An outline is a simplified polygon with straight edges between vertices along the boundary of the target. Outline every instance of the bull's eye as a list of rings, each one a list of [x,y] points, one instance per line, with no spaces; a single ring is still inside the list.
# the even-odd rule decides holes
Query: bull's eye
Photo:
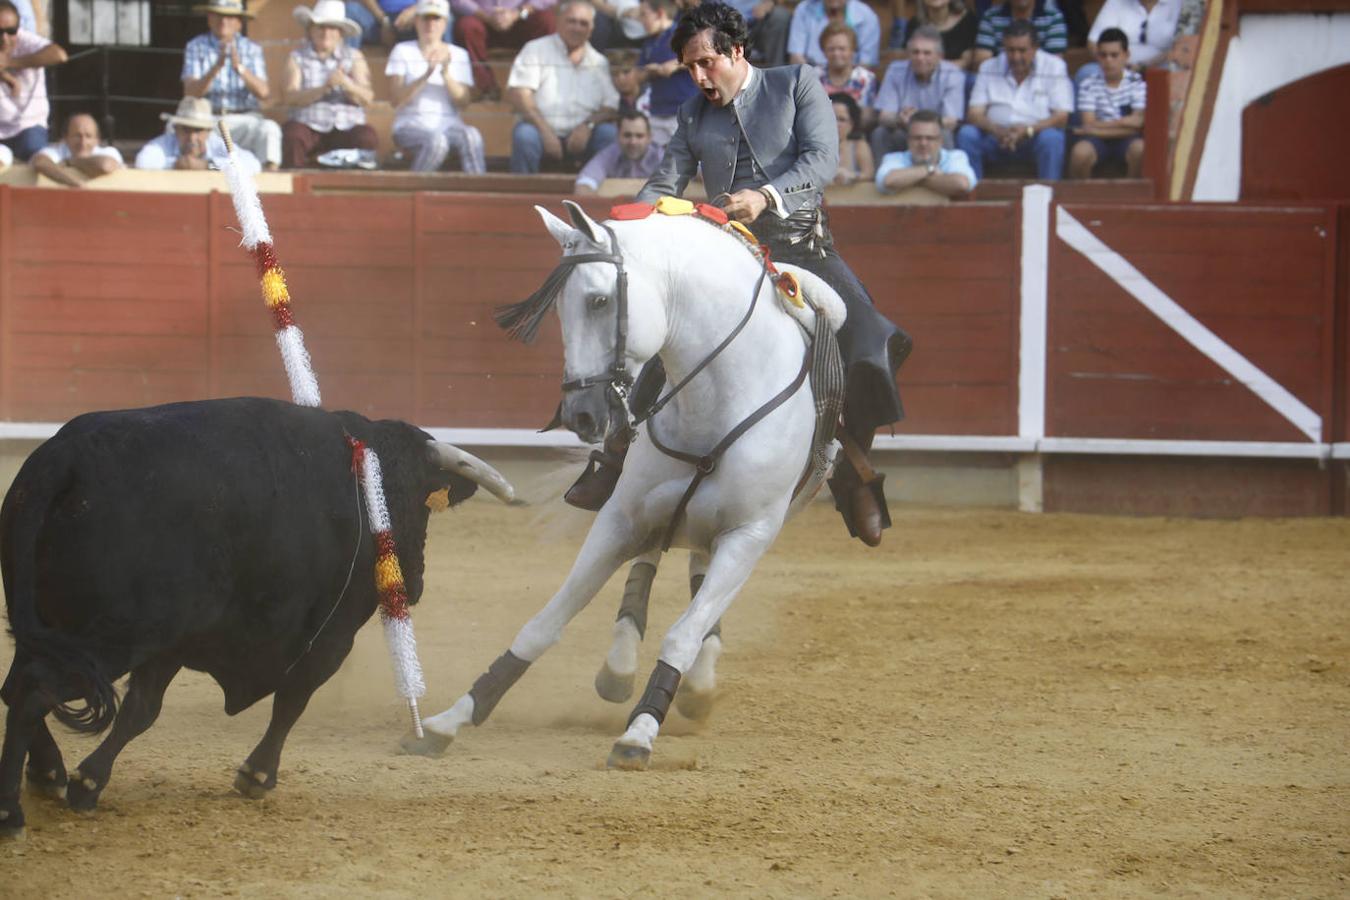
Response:
[[[591,310],[599,310],[604,308],[609,302],[608,295],[598,294],[591,296],[588,300],[588,305]]]

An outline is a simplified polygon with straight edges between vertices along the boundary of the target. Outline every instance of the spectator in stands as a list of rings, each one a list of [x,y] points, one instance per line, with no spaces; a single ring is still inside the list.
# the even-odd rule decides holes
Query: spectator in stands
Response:
[[[30,159],[34,169],[59,184],[72,187],[82,187],[86,181],[124,168],[123,158],[116,148],[102,145],[98,122],[89,113],[77,112],[68,116],[62,140],[39,151]]]
[[[205,97],[210,102],[213,114],[224,119],[234,142],[263,160],[267,170],[277,170],[281,161],[281,126],[261,114],[261,103],[269,99],[270,89],[262,47],[240,33],[245,18],[254,15],[245,10],[242,0],[215,0],[194,10],[207,14],[208,32],[192,38],[186,45],[181,75],[184,96]]]
[[[594,10],[588,0],[564,0],[557,10],[558,33],[528,42],[514,61],[509,78],[510,99],[519,116],[512,135],[511,172],[538,173],[543,158],[583,163],[616,139],[615,122],[619,100],[612,82],[607,60],[587,42],[593,26]]]
[[[808,63],[822,68],[827,61],[820,47],[820,35],[829,24],[836,23],[849,25],[855,33],[857,42],[856,65],[875,66],[879,64],[880,26],[878,16],[864,0],[803,0],[794,11],[789,30],[787,51],[789,62],[796,64]]]
[[[456,17],[455,30],[456,43],[468,49],[472,63],[475,87],[484,99],[493,100],[500,99],[500,88],[487,60],[489,47],[520,47],[555,32],[555,0],[451,0]]]
[[[357,33],[358,25],[345,16],[342,0],[317,0],[313,8],[302,6],[295,7],[294,15],[305,30],[307,40],[290,54],[286,66],[284,102],[292,108],[291,118],[283,128],[283,160],[287,168],[302,168],[312,165],[320,155],[337,150],[366,151],[366,159],[371,161],[378,146],[377,134],[366,122],[366,107],[374,100],[368,64],[361,51],[347,46],[342,38]]]
[[[906,148],[907,123],[918,110],[929,110],[939,113],[944,131],[949,136],[964,116],[966,75],[956,64],[943,60],[942,35],[932,24],[918,27],[910,36],[907,60],[896,61],[889,66],[882,81],[875,103],[879,123],[871,134],[871,146],[875,158],[880,159],[893,151]]]
[[[640,0],[639,16],[648,36],[641,49],[638,62],[642,76],[650,91],[650,126],[652,142],[662,149],[668,144],[676,129],[678,110],[684,102],[700,92],[671,49],[671,38],[674,33],[676,8],[673,0]]]
[[[457,152],[463,172],[474,174],[486,173],[484,142],[480,130],[463,122],[459,110],[469,102],[472,83],[472,70],[467,50],[444,42],[445,22],[449,14],[448,0],[417,0],[415,22],[418,39],[397,44],[391,52],[385,71],[397,111],[392,136],[395,144],[413,154],[412,169],[419,172],[438,171],[452,149]]]
[[[612,82],[619,97],[618,113],[620,117],[637,112],[648,114],[650,110],[650,89],[642,83],[642,75],[637,68],[638,52],[630,47],[617,50],[611,50],[605,54],[611,69]]]
[[[747,57],[759,67],[772,67],[788,63],[787,43],[793,16],[790,0],[733,0],[727,4],[741,13],[749,29],[749,40],[745,52]],[[695,0],[690,5],[695,6],[699,3]]]
[[[979,25],[974,61],[977,66],[994,56],[1003,45],[1003,35],[1014,21],[1029,22],[1035,28],[1037,45],[1043,53],[1062,54],[1068,47],[1068,33],[1064,18],[1058,10],[1048,6],[1046,0],[1006,0],[1003,5],[992,7],[982,16]]]
[[[1097,162],[1103,160],[1124,160],[1128,177],[1136,178],[1141,174],[1144,145],[1142,133],[1146,100],[1146,89],[1143,76],[1129,67],[1130,55],[1128,38],[1121,29],[1111,28],[1100,33],[1096,42],[1096,57],[1101,71],[1090,74],[1079,86],[1077,103],[1082,125],[1072,131],[1080,137],[1071,147],[1068,177],[1081,179],[1090,177]]]
[[[966,7],[964,0],[919,0],[916,15],[908,20],[906,35],[913,36],[923,25],[931,25],[939,31],[944,59],[953,63],[963,70],[972,69],[979,24],[978,16]],[[945,131],[950,134],[951,129],[946,126]]]
[[[415,14],[416,0],[345,0],[345,15],[357,24],[360,30],[358,34],[346,39],[347,45],[357,50],[364,44],[376,44],[391,45],[397,41],[416,40]],[[444,42],[449,44],[452,38],[453,16],[447,15],[444,22]]]
[[[896,192],[917,186],[921,186],[950,198],[964,196],[974,188],[978,180],[965,151],[944,149],[944,130],[938,113],[931,110],[918,110],[911,118],[909,128],[909,150],[887,154],[882,160],[875,177],[876,188],[883,194]]]
[[[843,93],[851,97],[862,111],[862,128],[871,127],[878,85],[875,74],[867,67],[853,64],[856,57],[856,35],[849,26],[839,23],[831,23],[821,32],[820,45],[827,61],[820,74],[822,84],[828,95]]]
[[[611,50],[640,47],[647,35],[639,19],[639,3],[634,0],[590,0],[596,11],[595,23],[590,41],[593,47],[603,52]]]
[[[640,113],[620,114],[617,141],[601,150],[583,167],[576,181],[574,191],[578,194],[595,194],[604,180],[612,178],[646,180],[655,172],[661,161],[664,148],[655,144],[647,117]]]
[[[838,130],[839,148],[838,168],[833,180],[833,184],[848,185],[860,181],[871,181],[875,172],[875,160],[864,137],[865,133],[862,126],[862,109],[850,94],[839,93],[831,96],[832,106]]]
[[[1181,11],[1181,0],[1106,0],[1088,33],[1089,48],[1093,48],[1102,40],[1101,35],[1108,29],[1118,29],[1124,33],[1133,48],[1130,52],[1130,64],[1140,69],[1165,63],[1174,40]]]
[[[955,142],[968,156],[977,177],[982,179],[984,163],[1034,159],[1039,180],[1057,181],[1062,175],[1065,144],[1064,128],[1074,107],[1072,87],[1064,60],[1037,48],[1037,30],[1030,21],[1020,20],[1011,24],[1003,34],[1004,53],[981,64],[970,99],[966,124],[961,127]]]
[[[50,111],[44,68],[65,62],[68,57],[62,48],[36,33],[20,27],[20,14],[12,0],[0,0],[0,143],[9,148],[15,158],[25,162],[48,143],[48,122]]]
[[[215,121],[208,101],[203,98],[183,97],[174,114],[162,114],[161,118],[168,122],[170,130],[144,145],[136,156],[134,167],[138,169],[161,170],[196,170],[221,169],[228,152],[223,140],[215,128]],[[252,153],[236,146],[235,155],[240,170],[249,174],[257,174],[262,166]]]

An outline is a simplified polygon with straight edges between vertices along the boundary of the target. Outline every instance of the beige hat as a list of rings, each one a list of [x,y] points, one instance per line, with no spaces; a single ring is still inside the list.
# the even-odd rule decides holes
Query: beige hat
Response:
[[[193,11],[199,13],[215,13],[228,16],[235,16],[243,18],[253,18],[256,14],[245,9],[244,0],[215,0],[211,2],[193,7]]]
[[[450,18],[450,9],[448,0],[419,0],[415,9],[415,17],[430,16],[436,16],[446,19]]]
[[[346,17],[343,0],[317,0],[312,8],[305,6],[296,6],[293,12],[294,17],[306,30],[311,26],[326,26],[337,27],[346,37],[353,37],[360,33],[361,29],[358,23]]]
[[[215,127],[216,120],[212,113],[210,102],[206,98],[190,97],[183,97],[179,102],[175,114],[162,113],[160,118],[174,125],[181,125],[188,128],[197,129],[211,129]]]

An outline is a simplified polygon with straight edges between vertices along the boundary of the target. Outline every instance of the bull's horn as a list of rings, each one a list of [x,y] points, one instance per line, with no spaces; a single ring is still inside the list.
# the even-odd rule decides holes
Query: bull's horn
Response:
[[[494,468],[479,458],[449,443],[431,440],[427,442],[434,461],[443,469],[452,471],[477,483],[505,503],[512,505],[523,505],[524,501],[517,499],[512,485]]]

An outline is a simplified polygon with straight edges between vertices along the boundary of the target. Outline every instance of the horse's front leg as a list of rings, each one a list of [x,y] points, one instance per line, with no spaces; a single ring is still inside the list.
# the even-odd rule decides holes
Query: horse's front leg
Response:
[[[567,623],[584,608],[619,567],[635,553],[637,539],[635,523],[609,503],[598,515],[567,577],[555,595],[518,633],[509,650],[498,657],[472,687],[447,710],[424,720],[424,738],[406,735],[401,744],[406,752],[435,757],[443,754],[464,724],[482,725],[505,693],[544,652],[559,640]]]
[[[625,702],[630,698],[634,688],[638,648],[645,635],[651,589],[662,554],[658,549],[642,555],[634,561],[625,585],[623,597],[613,629],[613,641],[604,663],[595,677],[595,689],[602,699],[615,703]]]
[[[649,763],[654,740],[680,684],[682,676],[692,668],[704,645],[705,639],[724,614],[777,534],[782,522],[781,509],[777,516],[747,524],[720,535],[714,542],[706,576],[687,610],[665,635],[657,664],[642,697],[630,716],[628,728],[614,746],[608,758],[609,768],[645,769]]]

